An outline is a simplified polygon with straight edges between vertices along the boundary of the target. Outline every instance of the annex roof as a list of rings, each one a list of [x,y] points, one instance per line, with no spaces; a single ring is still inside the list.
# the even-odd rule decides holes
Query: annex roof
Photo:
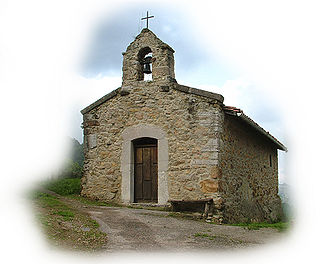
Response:
[[[249,117],[246,115],[244,113],[241,109],[235,107],[229,106],[224,106],[223,109],[227,115],[228,114],[234,116],[238,118],[242,121],[246,123],[252,127],[257,131],[261,133],[261,134],[265,136],[269,139],[276,145],[278,149],[285,151],[287,151],[287,148],[279,141],[267,131],[265,130],[259,125]]]

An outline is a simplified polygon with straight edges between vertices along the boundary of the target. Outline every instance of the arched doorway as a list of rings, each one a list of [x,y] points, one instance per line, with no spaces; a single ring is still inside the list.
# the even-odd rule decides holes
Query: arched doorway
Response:
[[[123,142],[122,146],[121,163],[122,180],[121,181],[121,196],[123,203],[128,204],[135,202],[135,154],[135,145],[140,145],[140,143],[149,143],[143,140],[150,137],[154,145],[155,139],[157,143],[157,149],[156,153],[157,159],[157,186],[153,186],[157,189],[157,200],[154,202],[160,205],[167,204],[169,198],[168,187],[168,177],[167,173],[168,169],[168,141],[166,133],[160,128],[156,126],[147,124],[140,124],[125,128],[122,134]]]
[[[134,156],[134,202],[149,202],[158,203],[158,154],[157,139],[145,137],[133,140]]]

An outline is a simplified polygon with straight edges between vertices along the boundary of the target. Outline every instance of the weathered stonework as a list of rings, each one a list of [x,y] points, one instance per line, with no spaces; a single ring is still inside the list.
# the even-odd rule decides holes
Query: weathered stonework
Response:
[[[223,104],[223,96],[213,93],[181,85],[175,82],[173,49],[161,41],[149,29],[144,29],[128,47],[123,56],[123,85],[82,110],[83,120],[85,156],[82,195],[92,198],[111,202],[128,204],[134,202],[134,164],[133,143],[135,139],[152,138],[157,141],[157,178],[158,204],[164,205],[171,201],[213,199],[211,216],[216,222],[256,221],[273,220],[280,214],[281,208],[277,191],[277,148],[281,148],[281,143],[273,140],[272,136],[259,127],[250,127],[250,119],[230,114]],[[152,51],[152,81],[143,81],[141,58]]]
[[[218,190],[212,187],[212,165],[218,165],[219,151],[216,146],[217,142],[216,134],[212,133],[214,129],[210,124],[214,123],[218,116],[222,119],[223,113],[220,102],[212,103],[212,99],[206,98],[191,94],[185,93],[172,89],[165,93],[159,92],[159,86],[152,82],[139,82],[126,97],[119,94],[88,112],[84,114],[84,124],[89,124],[93,117],[100,125],[90,126],[84,126],[85,132],[85,162],[82,194],[95,199],[113,200],[115,202],[132,202],[132,199],[120,199],[125,195],[121,195],[121,185],[125,163],[121,171],[121,162],[124,139],[125,131],[131,128],[131,136],[136,126],[154,126],[164,132],[168,147],[168,167],[167,172],[168,199],[195,199],[209,197]],[[97,141],[97,148],[90,148],[89,139],[91,135],[96,135]],[[105,190],[110,187],[118,189],[111,194]],[[146,129],[144,136],[151,136]],[[188,110],[193,107],[192,113]],[[162,204],[168,202],[163,200]],[[159,160],[162,154],[159,153]],[[133,135],[132,139],[137,138]]]
[[[125,203],[130,203],[134,202],[134,167],[133,146],[132,141],[143,137],[155,138],[158,142],[158,175],[159,179],[158,184],[158,204],[166,204],[169,198],[168,189],[168,177],[167,173],[168,169],[168,141],[166,133],[160,128],[153,125],[147,124],[138,124],[140,125],[131,126],[125,129],[122,134],[123,143],[122,152],[121,163],[122,181],[122,185],[121,200]]]
[[[221,195],[225,201],[223,214],[224,220],[228,222],[275,221],[281,216],[281,202],[278,193],[278,178],[277,149],[272,142],[256,133],[255,129],[240,120],[235,116],[225,115],[224,133],[222,134],[223,148],[221,160],[222,177],[221,182]]]
[[[152,74],[153,80],[159,83],[164,83],[175,81],[174,66],[174,55],[173,57],[174,50],[168,45],[157,38],[155,34],[151,31],[147,29],[143,29],[141,33],[136,38],[127,48],[126,52],[123,53],[123,80],[122,87],[127,87],[131,85],[135,85],[137,81],[143,81],[143,76],[142,69],[143,67],[141,63],[143,57],[150,52],[152,52]]]

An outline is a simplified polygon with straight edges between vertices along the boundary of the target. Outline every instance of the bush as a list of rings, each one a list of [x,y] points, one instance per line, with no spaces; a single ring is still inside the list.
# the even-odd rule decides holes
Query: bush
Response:
[[[44,185],[47,189],[52,191],[58,194],[63,195],[80,194],[81,188],[81,180],[77,178],[69,179],[71,178],[67,179],[58,179],[49,181],[44,184]]]

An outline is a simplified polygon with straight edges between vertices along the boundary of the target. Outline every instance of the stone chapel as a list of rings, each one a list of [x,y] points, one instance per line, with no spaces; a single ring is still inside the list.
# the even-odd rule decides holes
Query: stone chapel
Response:
[[[240,109],[224,105],[222,95],[178,84],[175,78],[174,65],[174,50],[167,44],[163,42],[149,29],[144,28],[123,54],[123,74],[122,85],[82,110],[83,120],[85,159],[81,195],[94,199],[121,204],[149,203],[156,205],[174,205],[178,207],[185,202],[199,202],[199,207],[203,206],[201,202],[206,201],[209,206],[206,210],[212,220],[219,223],[225,223],[255,221],[277,221],[282,214],[281,201],[278,195],[278,149],[286,151],[285,146],[246,115]]]

